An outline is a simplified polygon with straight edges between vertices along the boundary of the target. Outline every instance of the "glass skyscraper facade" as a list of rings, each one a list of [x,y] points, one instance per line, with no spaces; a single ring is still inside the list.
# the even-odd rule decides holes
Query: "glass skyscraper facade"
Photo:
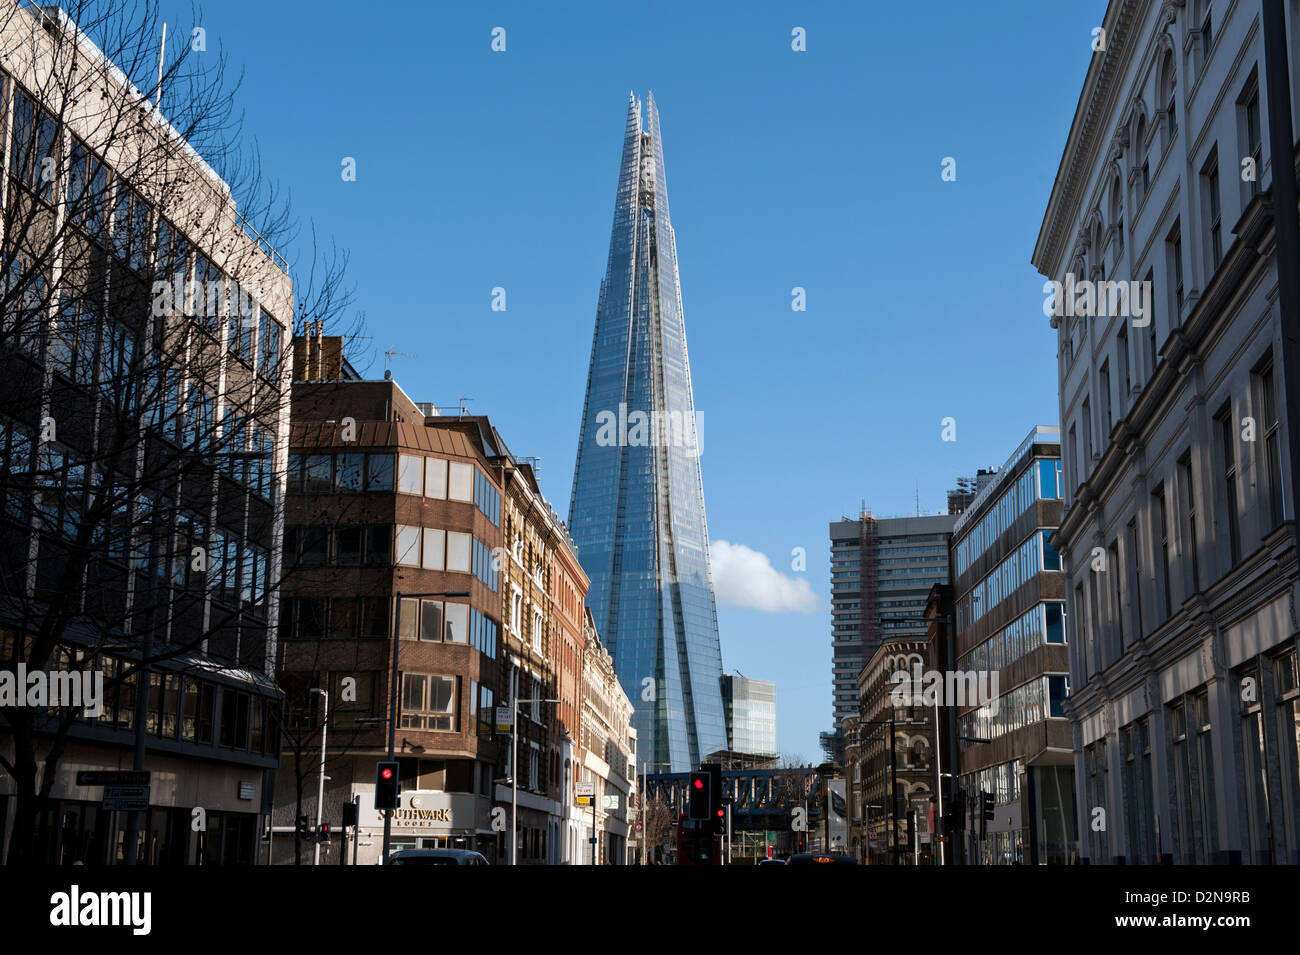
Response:
[[[690,770],[708,753],[726,748],[720,645],[710,566],[700,463],[700,437],[694,407],[673,228],[670,223],[659,120],[652,93],[647,99],[643,126],[642,103],[630,96],[607,267],[600,291],[569,518],[580,561],[591,581],[587,604],[615,662],[618,678],[634,705],[641,762],[668,764],[674,772]]]

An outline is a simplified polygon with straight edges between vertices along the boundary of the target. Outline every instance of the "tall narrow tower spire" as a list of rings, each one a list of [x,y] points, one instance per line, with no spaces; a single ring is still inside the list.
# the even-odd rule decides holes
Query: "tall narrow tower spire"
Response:
[[[693,400],[674,235],[669,216],[658,110],[650,93],[644,113],[633,92],[629,106],[607,266],[600,292],[569,519],[582,564],[591,581],[588,599],[595,623],[612,655],[620,682],[634,704],[640,758],[684,771],[727,745],[721,690],[722,669],[699,458],[700,436]]]

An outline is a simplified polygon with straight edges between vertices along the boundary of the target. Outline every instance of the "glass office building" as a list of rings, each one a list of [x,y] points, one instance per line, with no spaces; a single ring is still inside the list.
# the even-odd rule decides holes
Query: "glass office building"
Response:
[[[720,646],[711,576],[699,454],[700,440],[694,408],[673,229],[670,224],[658,114],[651,94],[647,101],[643,127],[641,102],[630,97],[607,268],[601,285],[569,518],[581,563],[592,582],[587,600],[597,627],[614,660],[619,679],[634,705],[641,761],[670,764],[673,771],[688,771],[706,754],[726,748]]]
[[[993,795],[994,818],[981,823],[973,816],[967,822],[966,859],[983,864],[1068,863],[1078,861],[1073,743],[1063,703],[1069,692],[1068,634],[1062,561],[1051,540],[1060,522],[1062,498],[1059,427],[1037,426],[957,520],[952,537],[957,671],[999,677],[994,699],[957,703],[960,744],[959,784],[973,810],[983,792]]]

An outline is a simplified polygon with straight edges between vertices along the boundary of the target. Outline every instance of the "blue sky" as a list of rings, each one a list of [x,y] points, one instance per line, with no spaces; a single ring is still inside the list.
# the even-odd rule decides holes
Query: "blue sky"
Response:
[[[164,2],[171,33],[198,24],[245,74],[239,100],[268,174],[289,189],[297,213],[346,249],[370,338],[353,360],[372,377],[382,377],[386,348],[420,356],[393,358],[393,374],[412,398],[452,405],[465,396],[474,412],[490,415],[515,454],[540,457],[542,488],[563,515],[567,510],[599,284],[605,265],[628,92],[653,90],[661,115],[670,205],[676,235],[696,402],[703,421],[703,472],[711,538],[762,552],[789,582],[772,581],[782,612],[724,605],[718,608],[725,668],[777,682],[779,746],[784,754],[818,758],[817,733],[831,727],[828,523],[866,504],[881,516],[943,510],[954,476],[1003,461],[1034,423],[1056,424],[1055,340],[1042,313],[1042,283],[1028,262],[1091,54],[1091,29],[1102,21],[1105,0],[894,3],[425,4],[283,3],[220,0],[193,19],[189,4]],[[720,592],[745,600],[736,547],[718,567]],[[941,419],[956,417],[957,441],[941,442]],[[791,311],[793,287],[806,288],[807,312]],[[942,158],[956,159],[956,182],[940,181]],[[806,52],[791,51],[792,28],[806,29]],[[343,157],[356,159],[356,182],[341,179]],[[489,308],[496,286],[506,289],[506,312]],[[506,51],[491,52],[491,31],[506,30]],[[806,571],[791,570],[796,547],[807,551]]]

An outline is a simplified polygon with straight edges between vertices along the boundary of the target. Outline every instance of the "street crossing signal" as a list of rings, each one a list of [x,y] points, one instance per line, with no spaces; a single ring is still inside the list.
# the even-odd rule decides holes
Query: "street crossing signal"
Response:
[[[327,823],[322,823],[317,828],[317,841],[322,842],[328,842],[330,831],[330,825]]]
[[[297,834],[301,836],[309,836],[311,833],[310,821],[308,815],[299,815],[297,818]]]
[[[342,827],[356,827],[358,824],[358,807],[356,803],[351,801],[343,804]]]
[[[689,782],[689,818],[693,820],[707,820],[711,818],[712,800],[712,780],[710,774],[703,772],[690,773]]]
[[[399,764],[395,761],[383,761],[377,763],[376,770],[375,799],[374,804],[376,810],[394,810],[400,808],[399,797],[400,792],[399,777]]]
[[[994,794],[982,791],[983,807],[983,813],[985,821],[993,821],[995,817],[994,800]]]

